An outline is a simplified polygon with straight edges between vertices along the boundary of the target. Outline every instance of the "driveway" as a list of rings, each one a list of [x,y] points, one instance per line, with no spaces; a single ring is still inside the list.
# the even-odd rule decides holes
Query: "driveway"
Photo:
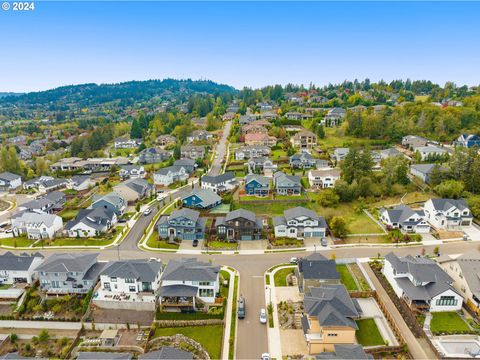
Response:
[[[470,240],[480,240],[480,228],[476,225],[472,225],[467,227],[466,227],[463,229],[466,234],[468,235]]]

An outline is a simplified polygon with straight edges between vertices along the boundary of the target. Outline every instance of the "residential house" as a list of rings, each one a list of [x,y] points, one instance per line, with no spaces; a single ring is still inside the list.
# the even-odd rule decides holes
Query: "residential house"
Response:
[[[434,146],[425,146],[423,147],[415,147],[413,150],[420,155],[422,161],[429,160],[427,159],[443,156],[449,155],[451,153],[446,149],[442,147]]]
[[[183,158],[176,160],[173,164],[173,166],[180,166],[184,167],[187,173],[190,174],[191,174],[196,170],[197,166],[195,160],[188,158]]]
[[[295,207],[284,211],[284,216],[274,217],[274,231],[275,237],[280,238],[284,237],[300,239],[307,238],[322,238],[326,236],[327,225],[324,218],[319,216],[312,210],[301,207]]]
[[[415,311],[456,311],[461,309],[463,301],[461,294],[456,291],[453,287],[453,279],[435,262],[427,258],[410,256],[400,257],[391,252],[385,256],[385,263],[382,271],[397,296],[402,299]]]
[[[462,295],[464,301],[467,306],[478,314],[480,313],[480,253],[477,251],[472,251],[456,257],[447,255],[438,257],[437,261],[441,267],[453,280],[453,285],[457,292]]]
[[[55,180],[55,178],[50,176],[41,176],[24,182],[23,184],[23,188],[27,190],[36,188],[37,190],[41,185],[43,189],[47,189],[50,188],[50,185],[46,183],[52,180]]]
[[[187,158],[195,160],[198,159],[203,159],[205,156],[205,147],[203,146],[187,145],[183,145],[185,146],[181,146],[181,157],[183,158]]]
[[[290,167],[294,169],[301,169],[312,168],[316,166],[316,160],[312,155],[305,151],[300,152],[302,153],[298,153],[291,156],[289,160]]]
[[[380,157],[382,159],[386,159],[391,157],[400,156],[404,156],[402,152],[395,148],[389,148],[387,149],[386,149],[379,151]]]
[[[285,115],[285,117],[289,120],[294,120],[298,121],[301,120],[313,118],[311,114],[296,112],[287,112]]]
[[[142,140],[140,139],[130,139],[127,137],[119,137],[114,140],[114,145],[115,149],[129,149],[136,148],[141,144]]]
[[[271,150],[268,146],[245,146],[235,150],[234,153],[235,160],[243,160],[255,157],[262,157],[267,156],[270,154]]]
[[[392,229],[399,229],[405,232],[424,233],[429,233],[430,229],[430,226],[426,220],[425,214],[423,210],[413,210],[409,207],[405,205],[399,205],[391,209],[380,209],[379,213],[381,221],[388,227]]]
[[[70,179],[68,181],[67,188],[80,192],[86,191],[95,186],[95,182],[87,175],[77,175],[79,176],[74,176]]]
[[[273,182],[275,189],[277,195],[301,195],[302,191],[302,187],[301,180],[299,176],[292,175],[288,175],[280,171],[279,171],[274,174],[273,178]]]
[[[262,237],[263,224],[262,219],[257,217],[253,212],[242,209],[238,209],[228,213],[225,217],[217,217],[215,223],[216,232],[218,238],[230,241],[251,240],[258,240]]]
[[[45,197],[42,197],[37,199],[29,201],[18,206],[18,210],[39,213],[45,213],[50,214],[54,212],[54,209],[55,205],[54,201],[49,199]]]
[[[25,283],[32,284],[34,280],[34,271],[44,260],[44,256],[39,253],[35,253],[30,255],[23,253],[17,256],[9,251],[0,255],[0,284],[6,284]]]
[[[270,189],[270,179],[264,176],[256,174],[248,174],[245,178],[245,192],[247,195],[260,196],[268,196]]]
[[[247,164],[249,168],[249,172],[261,172],[263,171],[264,173],[271,172],[277,169],[278,165],[274,164],[272,160],[266,157],[254,157],[256,158],[251,158],[247,163]]]
[[[139,163],[142,164],[153,164],[163,162],[171,158],[172,154],[172,153],[166,150],[154,147],[150,147],[143,150],[139,153]]]
[[[154,184],[157,186],[169,186],[169,185],[179,181],[184,181],[189,178],[189,174],[183,166],[177,166],[173,165],[168,167],[163,168],[154,173]]]
[[[104,207],[97,207],[90,209],[81,209],[75,218],[67,223],[65,227],[65,230],[68,237],[77,237],[81,238],[86,237],[94,237],[99,235],[99,234],[108,232],[117,222],[117,216],[114,211],[111,210]]]
[[[258,105],[257,106],[261,112],[268,111],[272,110],[273,108],[273,104],[268,102],[260,102],[256,104]]]
[[[162,263],[156,260],[139,259],[141,260],[121,260],[110,262],[104,267],[100,274],[100,285],[93,299],[93,303],[97,306],[103,308],[111,308],[125,310],[155,310],[158,294],[160,288],[162,269]]]
[[[37,240],[44,239],[53,239],[57,233],[62,229],[63,225],[62,217],[46,213],[41,213],[24,211],[19,213],[11,218],[11,226],[14,238],[26,234],[28,239],[33,239]]]
[[[157,137],[156,142],[161,146],[166,147],[171,145],[175,145],[177,141],[176,137],[168,134],[164,135],[161,135]]]
[[[335,148],[333,153],[331,156],[332,160],[334,160],[337,164],[341,161],[343,161],[348,154],[349,152],[349,148]]]
[[[213,134],[205,130],[195,130],[187,137],[187,141],[190,142],[204,142],[213,139]]]
[[[436,166],[439,172],[446,172],[449,170],[448,169],[437,164],[413,164],[411,165],[410,166],[410,174],[420,179],[428,185],[431,181],[431,175],[435,168]]]
[[[308,349],[308,354],[315,354],[325,352],[330,352],[335,350],[335,345],[342,344],[356,344],[356,331],[358,328],[355,320],[359,318],[358,312],[344,285],[323,285],[325,286],[310,288],[310,294],[305,296],[304,301],[304,315],[301,322]]]
[[[178,210],[174,210],[170,215],[161,217],[158,223],[158,234],[161,239],[199,240],[203,239],[205,230],[205,220],[200,217],[200,212],[186,208]]]
[[[291,141],[293,147],[303,149],[311,149],[317,145],[317,135],[312,132],[307,130],[297,132],[295,135],[292,136]]]
[[[331,110],[330,108],[322,121],[322,125],[329,127],[337,126],[342,122],[346,115],[346,110],[342,108],[332,108]]]
[[[121,196],[114,192],[112,192],[102,196],[98,196],[94,197],[91,207],[94,209],[99,207],[107,209],[113,211],[118,217],[122,216],[125,212],[127,208],[127,201]]]
[[[202,176],[201,181],[201,185],[202,189],[209,189],[217,193],[220,193],[233,190],[238,184],[238,182],[233,172],[226,172],[216,176],[206,175]]]
[[[308,256],[300,258],[297,266],[295,270],[295,275],[297,279],[300,293],[310,294],[310,288],[316,288],[328,285],[333,285],[340,284],[340,275],[337,271],[335,260],[326,258],[326,257],[319,253],[316,252]]]
[[[241,115],[239,119],[239,124],[242,125],[248,124],[256,120],[257,119],[256,115],[248,114],[244,115]]]
[[[251,122],[253,123],[247,124],[242,126],[241,131],[242,134],[266,134],[268,133],[268,129],[263,125],[257,124],[254,123],[256,122]]]
[[[471,225],[473,220],[472,214],[465,200],[463,199],[445,199],[439,198],[437,199],[429,199],[424,205],[424,210],[427,221],[434,227],[440,229],[449,229],[462,227]]]
[[[276,112],[272,111],[266,111],[268,112],[264,112],[260,115],[261,119],[269,121],[269,120],[273,120],[277,118],[278,116],[278,114]]]
[[[145,178],[146,174],[146,172],[144,166],[140,165],[125,165],[121,166],[119,174],[121,179],[138,178]]]
[[[217,206],[222,203],[222,198],[215,192],[209,189],[194,189],[190,194],[183,197],[182,202],[185,207],[197,208],[200,209],[209,209]]]
[[[4,173],[0,173],[0,190],[9,191],[15,190],[21,187],[22,185],[22,178],[18,175],[8,172],[2,172]]]
[[[152,351],[138,355],[138,360],[173,360],[171,359],[180,360],[193,360],[193,353],[177,348],[170,346],[163,346],[158,350]]]
[[[457,146],[461,147],[470,148],[475,146],[480,147],[480,136],[473,134],[462,134],[454,141],[454,145]]]
[[[419,136],[413,135],[407,135],[402,138],[402,145],[406,148],[411,149],[419,147],[423,147],[427,145],[429,141],[428,139]]]
[[[51,171],[78,171],[82,170],[90,172],[109,172],[114,167],[124,165],[129,163],[129,159],[124,157],[110,158],[93,158],[83,159],[75,157],[65,158],[51,165],[50,166]]]
[[[264,133],[250,133],[245,135],[244,140],[246,145],[253,146],[267,146],[271,147],[276,145],[277,141],[277,138]]]
[[[129,203],[133,203],[140,200],[152,195],[154,190],[153,186],[144,179],[137,178],[133,178],[122,182],[117,185],[113,187],[113,191],[118,194],[122,197]]]
[[[55,253],[50,256],[39,266],[35,270],[36,276],[40,279],[40,288],[48,294],[86,294],[97,283],[99,275],[107,263],[97,262],[98,254],[94,253],[83,254],[81,253]]]
[[[76,360],[100,360],[98,359],[107,360],[131,360],[133,357],[131,353],[125,352],[114,352],[92,351],[79,351],[77,353]],[[109,339],[101,339],[104,341],[109,341]],[[114,345],[108,344],[109,347]],[[102,334],[99,335],[102,336]]]
[[[215,266],[208,262],[201,262],[191,258],[177,260],[170,260],[165,268],[161,278],[162,284],[160,291],[160,306],[163,308],[173,307],[173,308],[196,309],[197,302],[211,304],[215,302],[216,295],[219,293],[220,287],[219,277],[220,271],[220,266]]]
[[[316,360],[322,360],[326,359],[335,360],[349,360],[353,359],[358,360],[372,360],[374,359],[373,355],[367,354],[361,345],[355,344],[334,344],[334,350],[330,352],[324,352],[317,355],[315,357]]]
[[[310,170],[308,173],[308,180],[311,188],[319,189],[330,188],[334,188],[336,181],[340,180],[341,174],[340,169],[334,168],[333,169],[315,170]]]
[[[222,121],[230,121],[235,119],[236,118],[236,114],[234,113],[227,113],[223,115],[222,116]]]

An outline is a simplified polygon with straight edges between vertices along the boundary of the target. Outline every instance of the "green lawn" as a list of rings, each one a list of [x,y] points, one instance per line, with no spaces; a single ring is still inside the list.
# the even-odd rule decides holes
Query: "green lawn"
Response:
[[[0,284],[0,290],[6,290],[12,287],[12,284]]]
[[[182,334],[200,343],[207,351],[212,359],[221,359],[221,351],[223,331],[223,325],[214,325],[212,326],[181,327],[175,328],[157,328],[155,331],[154,337],[165,336],[171,336],[177,334]]]
[[[341,282],[349,291],[356,291],[358,290],[358,286],[357,286],[352,274],[346,264],[339,264],[341,265],[336,265],[336,269],[338,273],[339,271]]]
[[[283,158],[287,157],[287,152],[285,150],[281,149],[276,149],[278,150],[273,150],[270,155],[270,158],[274,160],[281,158]]]
[[[58,214],[61,218],[62,216],[63,221],[66,222],[75,218],[79,211],[78,209],[65,209]]]
[[[188,313],[170,312],[156,311],[156,319],[159,320],[198,320],[219,319],[223,319],[223,309],[219,308],[218,310],[213,313],[198,312]]]
[[[233,250],[237,249],[238,245],[236,242],[226,242],[220,241],[214,240],[216,241],[209,241],[208,244],[208,249],[229,249]]]
[[[220,293],[223,298],[227,298],[228,296],[230,281],[230,274],[229,272],[225,270],[221,270],[220,274],[221,276],[221,280]],[[228,281],[228,285],[226,286],[222,285],[224,281]]]
[[[291,268],[285,268],[277,271],[274,276],[274,285],[277,286],[287,286],[287,283],[286,278],[289,274],[293,274],[294,272],[294,267],[289,267]]]
[[[159,239],[157,231],[153,231],[146,243],[149,247],[153,248],[162,249],[178,249],[180,245],[176,244],[173,244],[169,243],[165,240],[159,240]]]
[[[115,237],[111,237],[106,239],[88,238],[58,238],[54,239],[48,243],[48,246],[105,246],[111,244],[115,239]],[[41,242],[37,242],[36,246],[41,246]]]
[[[468,325],[460,316],[457,312],[432,312],[432,319],[430,324],[430,328],[433,333],[450,332],[454,333],[455,332],[469,331],[470,329]]]
[[[358,343],[364,346],[373,346],[384,345],[385,342],[380,333],[376,324],[375,323],[374,319],[364,319],[356,321],[358,328],[356,335]]]
[[[21,236],[19,237],[15,237],[0,239],[0,245],[2,245],[12,247],[27,247],[34,243],[36,241],[28,239],[26,236]]]

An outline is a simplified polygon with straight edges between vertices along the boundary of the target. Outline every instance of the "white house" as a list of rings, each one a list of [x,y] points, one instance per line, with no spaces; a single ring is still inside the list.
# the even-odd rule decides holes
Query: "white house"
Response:
[[[125,165],[121,166],[119,174],[122,179],[131,178],[145,178],[146,174],[146,172],[144,166],[140,165]]]
[[[312,188],[334,188],[336,181],[340,179],[340,174],[341,174],[339,169],[333,168],[334,169],[310,170],[308,173],[308,179],[309,183]]]
[[[20,213],[11,219],[12,225],[12,230],[14,237],[26,234],[29,239],[50,239],[54,238],[56,233],[62,229],[63,225],[62,217],[46,213],[30,212],[26,211]]]
[[[84,209],[80,210],[75,219],[68,222],[65,227],[65,231],[69,237],[93,237],[110,230],[117,222],[117,217],[114,211],[103,207],[99,207],[91,209]]]
[[[327,225],[323,217],[318,216],[314,211],[301,207],[296,207],[284,211],[284,216],[274,218],[274,229],[275,237],[285,237],[301,239],[304,238],[322,238],[326,235]]]
[[[44,256],[39,253],[29,255],[25,253],[20,255],[16,255],[10,252],[0,255],[0,284],[26,283],[31,284],[34,278],[34,271],[44,260]]]
[[[472,225],[473,216],[465,200],[463,199],[429,199],[424,206],[425,215],[428,222],[434,227],[442,229],[459,228],[457,227],[468,226]]]
[[[155,310],[158,293],[160,287],[162,270],[162,262],[155,260],[139,259],[141,260],[121,260],[108,263],[100,274],[100,286],[94,299],[94,304],[100,307],[109,308],[116,308],[138,310]]]
[[[84,191],[88,190],[92,187],[95,186],[95,182],[87,175],[77,175],[79,176],[75,176],[68,180],[67,187],[68,189],[72,189],[76,191]]]
[[[414,148],[414,151],[419,153],[422,161],[426,160],[430,157],[435,156],[441,156],[449,154],[449,152],[444,148],[436,146],[421,146],[423,147],[418,147]]]
[[[385,256],[385,261],[383,269],[383,273],[398,297],[402,299],[413,309],[433,311],[459,311],[462,307],[463,299],[460,293],[452,286],[453,280],[446,272],[442,270],[438,264],[429,259],[421,257],[413,257],[409,255],[405,257],[399,257],[393,253],[390,253]]]
[[[176,165],[163,168],[154,173],[154,184],[157,186],[168,186],[173,183],[179,181],[184,181],[188,179],[189,175],[185,167]]]
[[[4,172],[0,174],[0,190],[14,190],[22,186],[22,180],[20,176],[9,172]]]
[[[217,176],[204,175],[201,179],[201,187],[204,189],[208,189],[213,191],[217,193],[222,192],[233,190],[238,184],[238,182],[233,172],[226,172],[222,174]]]
[[[382,222],[393,229],[399,229],[406,232],[423,233],[428,233],[430,230],[430,226],[426,220],[424,210],[413,210],[409,207],[405,205],[399,205],[392,209],[380,209],[380,218]]]
[[[130,139],[126,137],[119,137],[121,138],[116,138],[114,141],[114,145],[115,149],[121,149],[134,148],[138,147],[141,143],[141,139]]]
[[[190,259],[170,260],[166,267],[162,276],[162,285],[160,291],[160,305],[163,307],[182,307],[189,306],[195,309],[196,301],[200,300],[205,303],[214,303],[216,296],[220,289],[219,278],[220,268],[209,263],[205,262],[200,262],[193,258]]]

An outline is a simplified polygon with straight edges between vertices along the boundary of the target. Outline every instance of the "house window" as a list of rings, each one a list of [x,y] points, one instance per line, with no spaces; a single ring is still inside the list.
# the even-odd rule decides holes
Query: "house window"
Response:
[[[117,278],[115,277],[111,277],[111,282],[117,282]]]
[[[289,233],[292,234],[296,233],[295,232],[295,229],[289,229]]]
[[[330,337],[336,337],[339,335],[336,333],[328,333],[327,336]]]
[[[199,282],[199,285],[202,286],[211,286],[211,283],[209,282]]]
[[[439,300],[438,298],[436,301],[436,305],[439,306],[456,306],[458,302],[458,300],[453,296],[441,296]]]
[[[199,292],[199,296],[202,297],[213,297],[214,295],[214,290],[212,289],[200,289]]]
[[[125,279],[125,283],[133,283],[136,281],[133,279]]]
[[[129,286],[129,291],[131,292],[135,292],[136,291],[136,287],[134,286]]]

